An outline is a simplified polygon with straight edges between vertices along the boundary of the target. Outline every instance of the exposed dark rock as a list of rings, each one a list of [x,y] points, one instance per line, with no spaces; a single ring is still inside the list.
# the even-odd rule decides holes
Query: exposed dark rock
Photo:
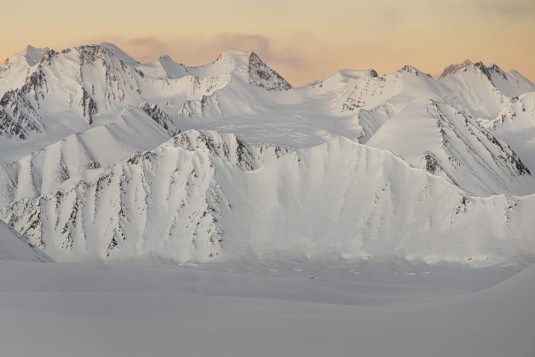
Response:
[[[19,90],[13,91],[13,90],[5,93],[0,100],[0,136],[24,140],[32,133],[38,134],[43,132],[44,128],[40,118],[36,111],[31,104]]]
[[[275,71],[270,68],[252,51],[249,57],[249,71],[250,83],[257,85],[264,88],[268,90],[273,90],[277,91],[288,90],[292,88],[290,84],[281,76]]]

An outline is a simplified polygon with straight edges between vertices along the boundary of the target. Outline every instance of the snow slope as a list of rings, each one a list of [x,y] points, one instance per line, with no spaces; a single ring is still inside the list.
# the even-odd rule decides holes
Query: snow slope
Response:
[[[0,261],[14,261],[37,262],[52,262],[52,259],[30,243],[26,238],[21,236],[15,232],[3,222],[0,222]]]

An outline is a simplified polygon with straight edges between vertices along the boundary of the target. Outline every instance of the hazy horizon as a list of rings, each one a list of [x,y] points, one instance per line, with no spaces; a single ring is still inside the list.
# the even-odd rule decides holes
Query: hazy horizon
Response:
[[[362,69],[373,68],[382,73],[394,71],[405,65],[411,65],[436,76],[449,64],[462,62],[466,59],[496,64],[506,71],[515,69],[531,80],[535,80],[535,49],[530,44],[530,35],[535,32],[535,3],[528,0],[512,0],[506,3],[496,0],[458,0],[436,1],[410,0],[403,2],[376,2],[369,0],[341,0],[330,2],[295,0],[290,3],[281,1],[233,0],[223,2],[214,0],[173,2],[168,0],[157,0],[152,2],[119,0],[112,3],[102,0],[90,3],[66,2],[62,0],[20,2],[6,0],[10,15],[0,24],[2,43],[0,54],[2,60],[21,51],[28,45],[58,49],[93,43],[108,42],[114,43],[141,62],[149,62],[166,53],[176,61],[192,66],[212,62],[222,50],[233,48],[255,52],[293,84],[297,86],[326,77],[340,69]]]

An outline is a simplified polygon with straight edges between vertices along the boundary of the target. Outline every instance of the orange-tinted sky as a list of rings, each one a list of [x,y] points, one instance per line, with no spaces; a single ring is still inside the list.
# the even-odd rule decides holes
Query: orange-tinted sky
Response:
[[[447,64],[461,62],[466,58],[497,64],[505,70],[516,69],[533,81],[535,80],[535,47],[532,42],[535,31],[535,0],[251,0],[94,0],[88,1],[66,0],[2,0],[2,18],[0,22],[0,59],[19,52],[28,44],[59,50],[76,45],[105,42],[115,43],[139,61],[146,62],[166,54],[187,65],[196,65],[213,61],[223,49],[231,47],[255,51],[269,64],[295,85],[323,78],[339,69],[346,68],[363,69],[372,67],[382,73],[396,70],[409,63],[426,72],[438,75]]]

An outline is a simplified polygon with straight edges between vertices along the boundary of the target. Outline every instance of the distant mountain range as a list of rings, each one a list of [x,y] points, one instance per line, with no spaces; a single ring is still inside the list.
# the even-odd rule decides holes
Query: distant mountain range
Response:
[[[325,79],[296,89],[252,52],[226,50],[212,64],[189,68],[165,56],[143,65],[110,43],[66,49],[60,52],[30,47],[8,59],[0,71],[0,219],[23,237],[8,233],[9,239],[25,239],[57,261],[160,259],[182,262],[245,259],[395,259],[492,265],[535,260],[535,110],[535,85],[516,71],[504,72],[498,66],[468,61],[447,67],[438,80],[410,66],[381,76],[374,70],[342,70]],[[8,245],[0,239],[0,258]]]

